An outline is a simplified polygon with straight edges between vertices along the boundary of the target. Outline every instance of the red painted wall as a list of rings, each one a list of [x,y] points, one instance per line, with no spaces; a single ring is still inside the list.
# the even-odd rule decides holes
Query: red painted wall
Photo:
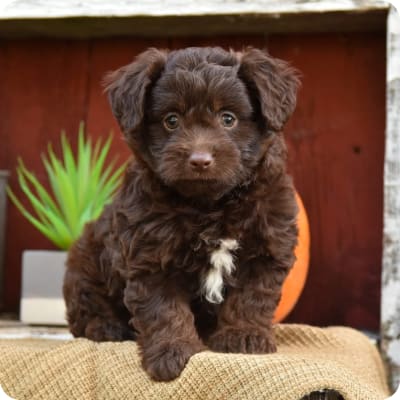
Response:
[[[309,213],[312,242],[310,275],[301,300],[288,320],[322,325],[341,324],[378,330],[381,267],[383,172],[385,97],[385,35],[381,33],[274,35],[267,37],[241,37],[166,39],[147,40],[132,38],[97,40],[0,40],[0,169],[12,169],[11,186],[17,190],[15,170],[17,156],[22,156],[27,166],[35,170],[39,178],[46,179],[40,158],[49,140],[58,145],[60,129],[65,129],[74,144],[79,121],[83,120],[93,137],[104,136],[113,128],[115,136],[112,151],[123,159],[129,155],[102,91],[100,83],[104,73],[131,61],[135,54],[150,46],[177,48],[190,45],[218,45],[240,49],[244,45],[267,47],[272,55],[289,60],[303,75],[297,110],[285,130],[290,152],[290,169]],[[24,249],[52,248],[51,244],[33,229],[13,206],[9,205],[6,242],[5,279],[3,310],[17,310],[19,301],[21,253]]]

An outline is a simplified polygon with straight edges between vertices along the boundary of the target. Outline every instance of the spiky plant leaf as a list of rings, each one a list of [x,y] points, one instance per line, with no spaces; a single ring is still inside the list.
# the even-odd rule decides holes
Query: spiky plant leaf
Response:
[[[30,204],[32,211],[28,211],[9,186],[7,190],[9,197],[25,218],[58,247],[62,249],[68,249],[71,245],[81,234],[86,223],[99,217],[105,205],[110,202],[121,181],[121,177],[126,164],[114,169],[115,160],[105,168],[105,162],[111,146],[112,136],[110,135],[104,144],[100,138],[93,144],[90,138],[85,138],[83,122],[79,128],[77,151],[75,156],[65,133],[61,133],[61,141],[62,157],[58,159],[50,143],[47,149],[47,154],[42,155],[42,160],[49,179],[51,189],[50,193],[46,190],[33,173],[28,170],[20,158],[18,162],[17,171],[19,185]]]

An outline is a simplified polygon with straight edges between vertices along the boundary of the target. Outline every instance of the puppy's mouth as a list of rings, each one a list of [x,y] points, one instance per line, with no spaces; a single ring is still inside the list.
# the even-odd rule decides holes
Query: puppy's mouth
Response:
[[[221,197],[228,191],[231,189],[231,185],[225,181],[212,178],[206,178],[198,177],[200,178],[188,179],[179,179],[174,182],[173,187],[181,194],[186,197],[200,197],[213,199],[217,199]]]

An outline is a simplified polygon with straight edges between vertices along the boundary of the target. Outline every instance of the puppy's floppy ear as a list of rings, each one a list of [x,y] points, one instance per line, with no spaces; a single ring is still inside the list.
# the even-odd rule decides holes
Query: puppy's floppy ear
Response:
[[[294,110],[296,105],[296,98],[297,90],[300,84],[299,73],[284,61],[271,57],[267,53],[257,49],[249,48],[242,53],[238,53],[238,57],[240,64],[238,75],[246,84],[249,89],[252,96],[255,96],[259,104],[261,113],[266,120],[268,129],[275,131],[280,131]]]
[[[106,75],[104,82],[105,90],[108,94],[108,96],[113,113],[125,135],[134,132],[140,125],[143,121],[145,106],[146,93],[151,84],[157,80],[161,74],[165,64],[168,52],[159,50],[151,48],[137,56],[134,62]]]

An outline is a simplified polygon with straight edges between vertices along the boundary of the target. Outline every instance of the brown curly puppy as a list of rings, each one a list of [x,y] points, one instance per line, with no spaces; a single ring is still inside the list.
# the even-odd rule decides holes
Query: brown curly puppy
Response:
[[[273,315],[280,297],[282,283],[293,263],[297,235],[296,218],[297,210],[292,182],[285,170],[286,148],[280,130],[295,108],[298,79],[296,72],[285,63],[251,47],[240,53],[228,52],[218,48],[188,48],[170,52],[151,49],[139,55],[134,62],[110,74],[107,79],[107,90],[112,108],[134,156],[128,168],[120,191],[98,220],[86,226],[84,233],[69,252],[64,287],[68,321],[73,335],[98,341],[136,339],[140,347],[144,368],[156,380],[171,380],[178,376],[191,356],[207,348],[221,352],[260,353],[274,352],[276,348],[271,326]]]

